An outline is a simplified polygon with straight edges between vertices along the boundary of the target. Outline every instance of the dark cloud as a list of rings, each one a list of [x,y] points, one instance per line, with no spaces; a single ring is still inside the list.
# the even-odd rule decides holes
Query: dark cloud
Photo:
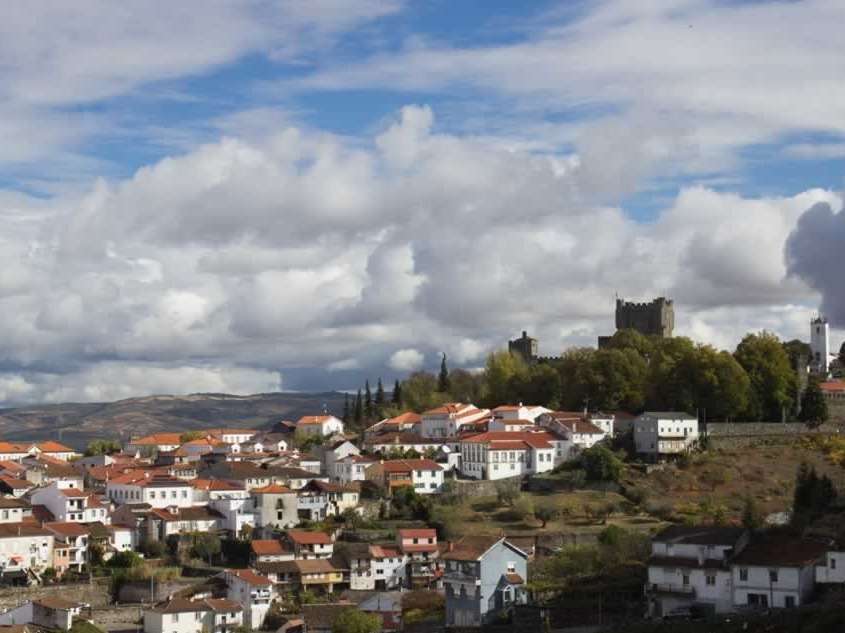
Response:
[[[834,327],[845,327],[845,279],[843,275],[845,256],[845,213],[840,210],[837,214],[828,203],[817,203],[808,209],[799,219],[796,226],[786,242],[785,255],[789,274],[799,277],[822,294],[821,312],[828,317]]]

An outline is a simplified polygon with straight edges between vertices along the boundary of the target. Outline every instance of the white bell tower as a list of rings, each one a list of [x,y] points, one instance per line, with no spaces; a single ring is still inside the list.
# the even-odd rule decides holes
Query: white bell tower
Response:
[[[810,345],[812,353],[812,357],[810,360],[810,366],[812,371],[819,374],[824,377],[827,377],[829,373],[830,351],[829,322],[825,317],[819,316],[811,321],[811,332]]]

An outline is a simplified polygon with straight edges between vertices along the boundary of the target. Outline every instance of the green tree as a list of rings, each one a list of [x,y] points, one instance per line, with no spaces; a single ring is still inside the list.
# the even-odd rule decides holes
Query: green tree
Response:
[[[181,434],[179,439],[181,443],[185,443],[199,439],[205,438],[205,432],[196,430],[194,431],[188,431]]]
[[[654,350],[654,339],[632,329],[620,329],[608,340],[605,349],[618,349],[623,350],[628,349],[632,349],[644,358],[647,359],[651,356]]]
[[[385,393],[381,377],[378,378],[376,393],[374,401],[374,406],[376,417],[381,418],[385,407],[386,401]]]
[[[372,420],[374,416],[373,399],[371,390],[369,380],[365,380],[365,389],[364,404],[363,412],[365,420]]]
[[[348,425],[351,420],[351,414],[349,394],[345,392],[342,419],[344,425]]]
[[[143,559],[140,555],[133,551],[124,551],[116,553],[109,559],[108,564],[109,568],[123,568],[123,569],[139,567],[143,565]]]
[[[85,455],[88,456],[109,455],[120,452],[122,449],[120,442],[113,440],[92,440],[88,445],[85,451]]]
[[[742,525],[747,529],[752,530],[756,530],[762,527],[763,523],[763,516],[756,503],[756,501],[750,495],[745,497],[742,516]]]
[[[519,482],[512,480],[503,480],[496,482],[495,487],[497,500],[500,505],[510,506],[514,506],[516,502],[521,496]]]
[[[411,374],[401,385],[401,393],[404,406],[412,411],[421,412],[439,406],[449,400],[449,395],[437,392],[437,377],[430,372],[418,371]]]
[[[208,532],[194,533],[191,552],[194,557],[201,559],[206,560],[210,563],[212,559],[220,553],[221,549],[221,540],[216,534]]]
[[[622,461],[608,448],[600,444],[597,444],[585,450],[580,454],[580,461],[586,473],[589,480],[598,481],[611,481],[615,482],[619,480],[624,466]]]
[[[534,515],[536,519],[542,522],[542,528],[546,527],[548,522],[557,518],[560,514],[557,508],[549,505],[543,505],[534,508]]]
[[[746,413],[749,419],[758,420],[781,421],[785,413],[791,411],[794,406],[794,395],[796,391],[796,375],[791,366],[789,357],[777,337],[773,334],[764,331],[758,334],[749,334],[739,344],[734,355],[736,359],[749,375],[750,383],[749,402]]]
[[[449,393],[451,387],[448,367],[447,366],[447,356],[443,352],[442,356],[440,369],[438,377],[438,386],[437,391],[441,393]]]
[[[360,425],[362,423],[364,414],[363,409],[363,405],[361,391],[362,390],[358,389],[354,404],[353,419],[356,425]]]
[[[518,401],[518,394],[514,392],[514,386],[523,380],[528,371],[527,366],[520,355],[507,352],[496,352],[489,355],[486,364],[484,375],[485,386],[482,401],[484,405],[492,407],[503,403],[514,402]]]
[[[402,407],[403,403],[402,394],[402,389],[400,381],[397,379],[395,382],[393,390],[391,399],[392,403],[397,409]]]
[[[801,399],[801,408],[798,417],[800,421],[815,425],[821,424],[825,422],[829,419],[829,412],[827,402],[821,389],[820,380],[817,376],[811,376],[808,380],[807,385]]]
[[[483,396],[484,382],[483,374],[475,373],[462,369],[454,369],[449,371],[450,393],[455,402],[476,403],[480,403]]]
[[[332,625],[332,633],[380,633],[382,626],[382,619],[376,614],[372,614],[352,608],[341,612]]]

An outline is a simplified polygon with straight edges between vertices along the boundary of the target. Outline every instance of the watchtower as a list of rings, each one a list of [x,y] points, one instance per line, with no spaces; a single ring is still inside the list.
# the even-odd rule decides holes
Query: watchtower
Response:
[[[528,336],[526,331],[523,331],[521,338],[508,341],[508,349],[511,354],[515,353],[521,355],[526,363],[532,363],[537,360],[538,350],[538,340]]]
[[[617,298],[616,303],[616,326],[618,330],[625,329],[633,329],[645,335],[669,338],[673,336],[674,322],[674,312],[673,301],[664,297],[659,297],[648,303],[641,303],[627,302]]]

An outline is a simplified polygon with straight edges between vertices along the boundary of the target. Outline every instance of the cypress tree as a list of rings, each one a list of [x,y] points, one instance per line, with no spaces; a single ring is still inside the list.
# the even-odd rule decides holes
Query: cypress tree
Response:
[[[375,410],[377,418],[381,418],[383,413],[385,402],[385,393],[381,377],[378,378],[377,386],[374,403],[375,403]]]
[[[442,354],[441,366],[438,378],[438,392],[444,393],[448,393],[450,389],[449,373],[446,361],[447,358],[445,353]]]
[[[829,413],[828,406],[820,386],[820,379],[814,376],[809,379],[805,390],[801,398],[801,409],[798,417],[800,421],[812,424],[821,424],[827,421],[829,417]]]
[[[372,394],[368,380],[366,380],[365,385],[364,415],[367,420],[371,420],[374,414],[373,405],[373,401]]]
[[[363,419],[363,411],[361,394],[361,390],[358,389],[354,405],[354,420],[356,424],[360,424]]]
[[[402,404],[402,399],[401,384],[398,378],[395,382],[392,395],[392,402],[397,408],[401,408]]]
[[[345,395],[344,402],[342,420],[345,426],[350,422],[350,406],[349,395],[347,392]]]

